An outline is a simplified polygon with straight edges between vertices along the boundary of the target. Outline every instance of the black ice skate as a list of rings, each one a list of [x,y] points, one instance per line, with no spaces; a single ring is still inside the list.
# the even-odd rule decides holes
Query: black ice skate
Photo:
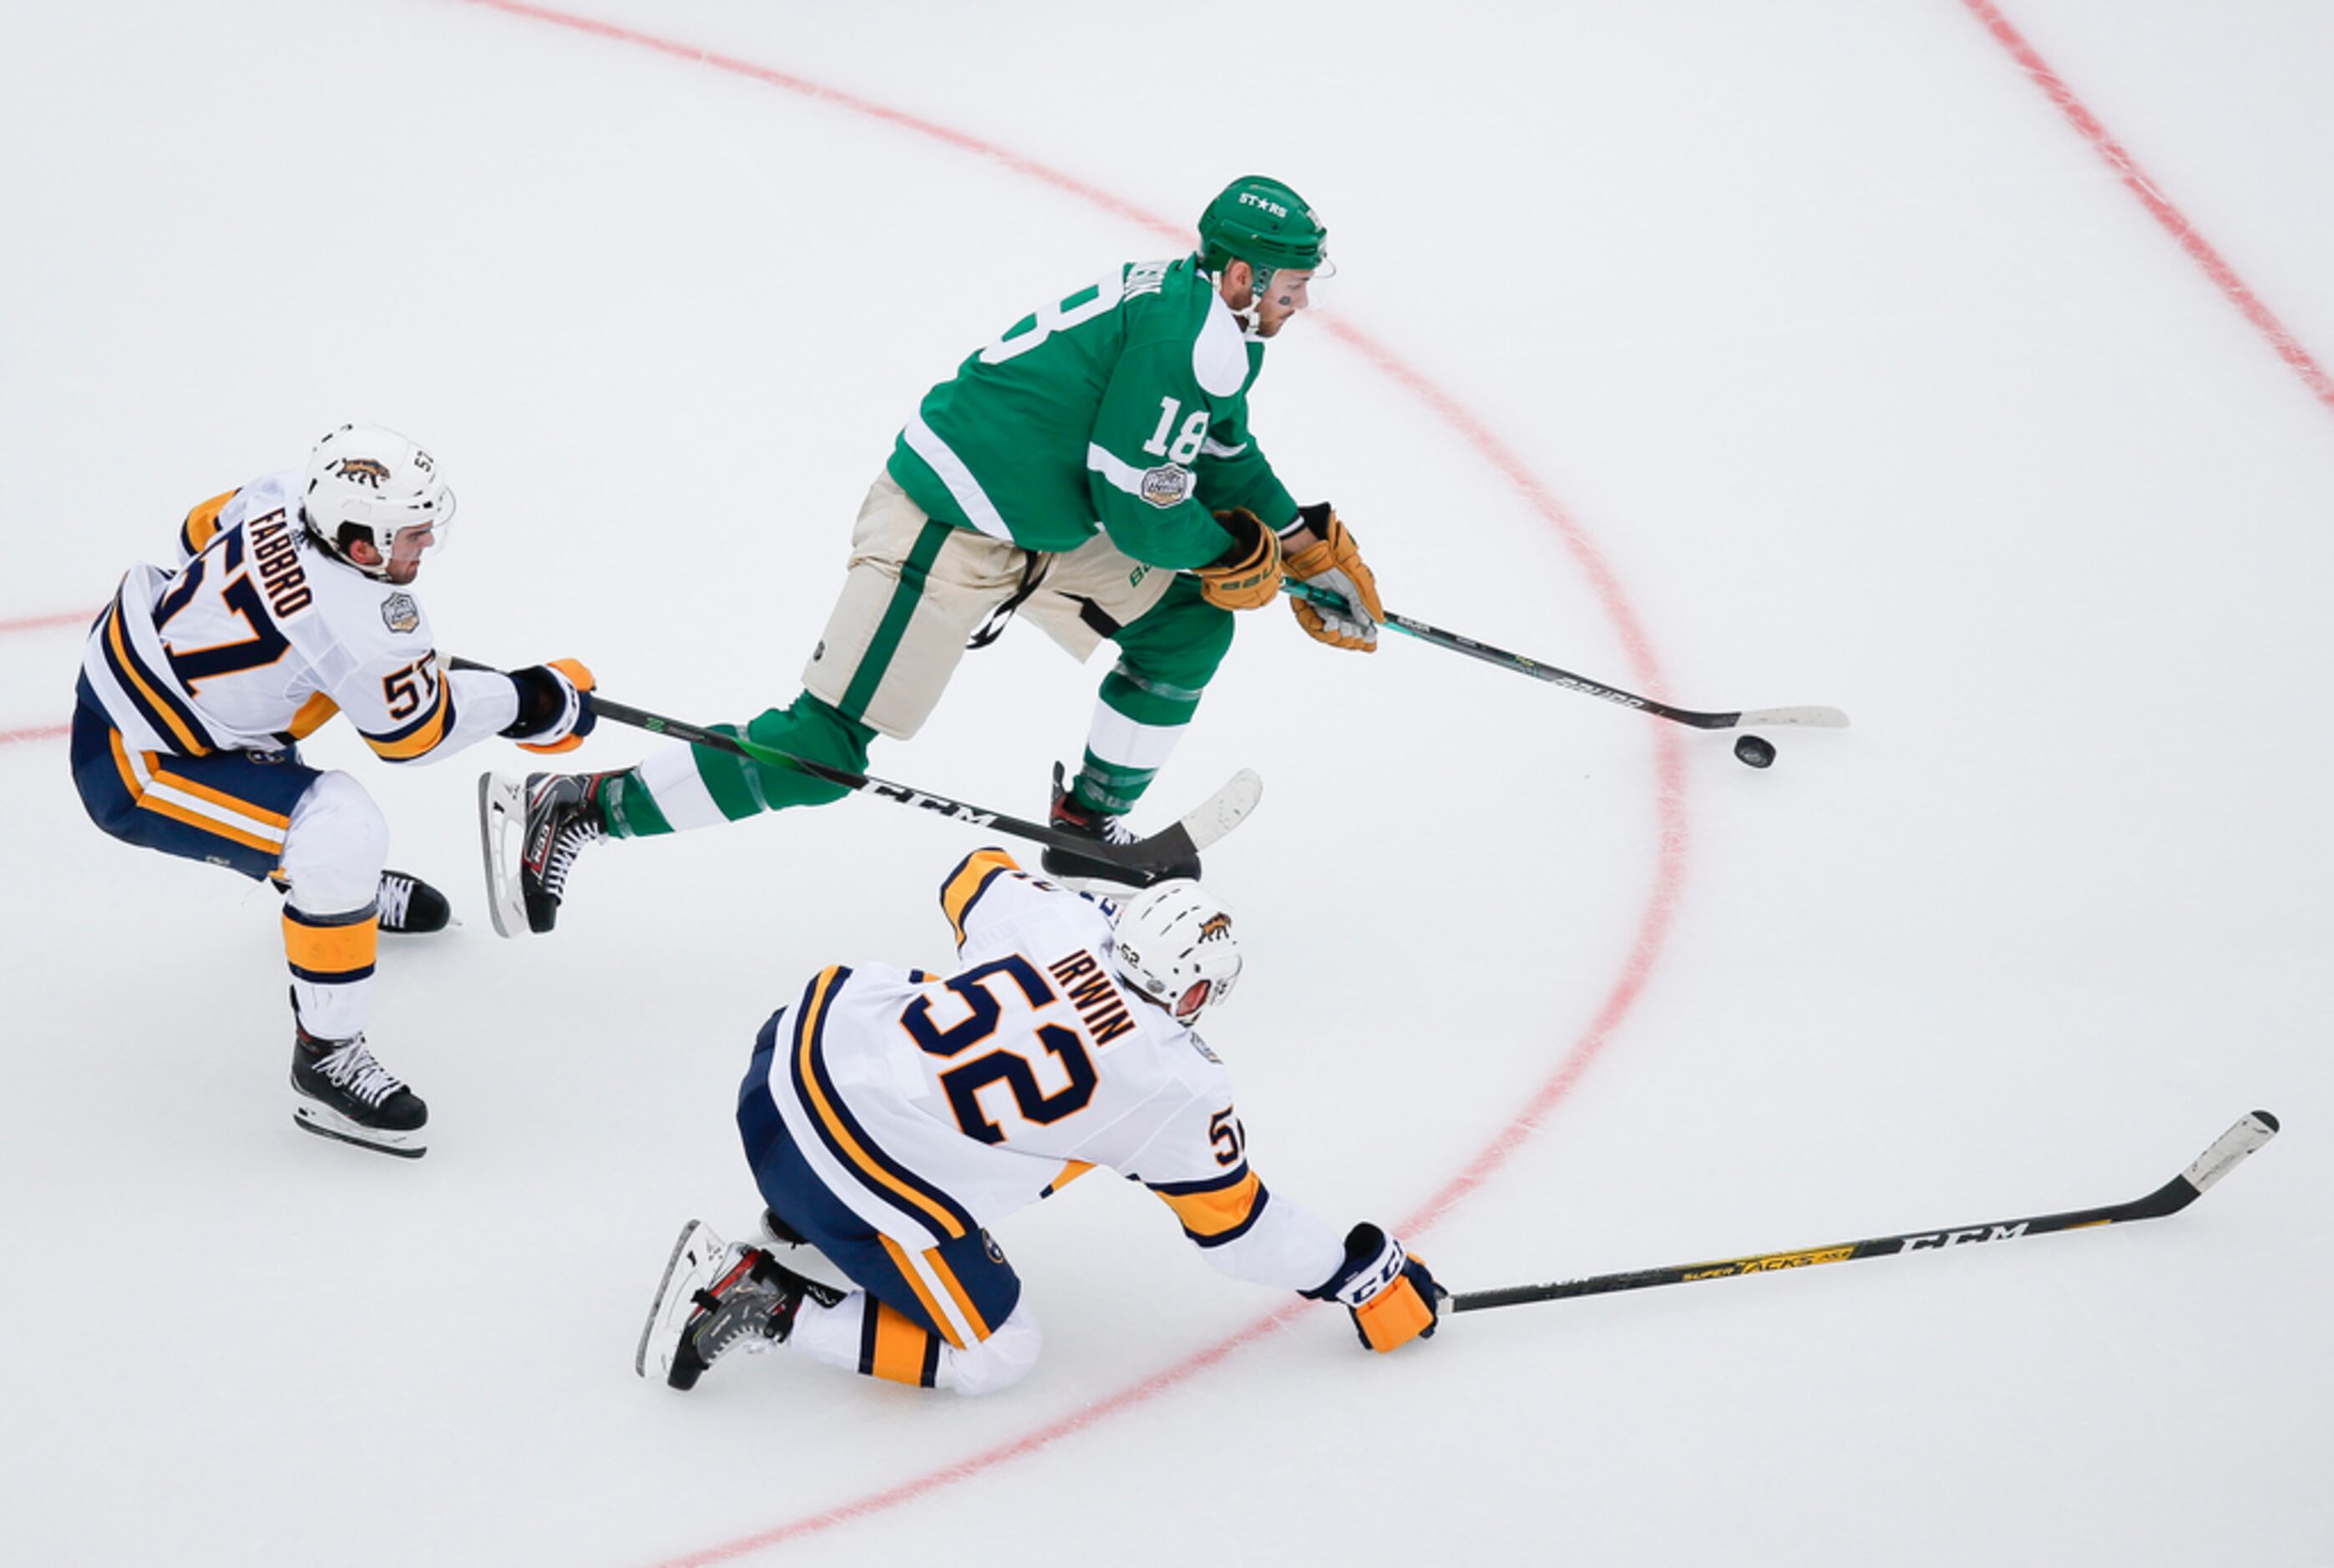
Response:
[[[444,930],[452,920],[449,902],[438,890],[416,876],[395,870],[384,870],[378,887],[379,928],[383,933],[424,934]]]
[[[384,870],[376,887],[380,929],[383,932],[400,934],[428,934],[442,930],[451,923],[450,904],[438,890],[418,877],[395,870]],[[289,884],[279,870],[269,878],[279,895],[288,893]]]
[[[300,1099],[294,1106],[295,1124],[307,1131],[403,1158],[419,1158],[426,1152],[423,1130],[429,1115],[424,1101],[374,1060],[362,1034],[346,1040],[320,1040],[295,1024],[296,1039],[290,1080]]]
[[[831,1306],[844,1299],[844,1291],[806,1279],[779,1265],[764,1250],[740,1243],[726,1245],[702,1222],[692,1220],[683,1227],[651,1311],[636,1355],[636,1372],[647,1377],[652,1360],[670,1387],[685,1391],[693,1387],[712,1362],[738,1345],[757,1353],[789,1337],[804,1298]]]
[[[1047,876],[1082,891],[1097,881],[1122,887],[1141,887],[1169,879],[1199,879],[1201,866],[1197,853],[1154,872],[1143,872],[1104,859],[1049,845],[1042,854],[1042,865]],[[1135,842],[1138,836],[1126,826],[1123,816],[1092,810],[1079,803],[1066,781],[1065,769],[1058,762],[1054,767],[1051,826],[1104,844],[1122,845]]]
[[[600,816],[597,795],[603,774],[535,774],[522,782],[489,774],[480,779],[481,829],[490,915],[499,935],[545,934],[554,929],[567,878],[580,851],[606,836]]]

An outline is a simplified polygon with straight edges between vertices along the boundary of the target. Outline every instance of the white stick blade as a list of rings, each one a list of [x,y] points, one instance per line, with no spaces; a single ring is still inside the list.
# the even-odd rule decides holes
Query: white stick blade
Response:
[[[2258,1110],[2246,1115],[2204,1152],[2185,1173],[2185,1178],[2201,1194],[2247,1157],[2265,1144],[2278,1131],[2279,1122],[2271,1113]]]
[[[1738,717],[1734,727],[1785,726],[1846,728],[1851,721],[1845,712],[1835,707],[1820,706],[1805,706],[1743,711]]]
[[[1261,797],[1261,778],[1253,769],[1242,769],[1208,799],[1180,820],[1196,850],[1203,850],[1226,835],[1254,810]]]

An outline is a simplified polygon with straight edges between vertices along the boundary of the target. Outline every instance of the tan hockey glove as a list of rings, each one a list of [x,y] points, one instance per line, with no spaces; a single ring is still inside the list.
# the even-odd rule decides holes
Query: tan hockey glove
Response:
[[[1219,608],[1235,611],[1262,607],[1278,595],[1283,572],[1279,538],[1246,507],[1215,513],[1215,520],[1235,537],[1235,544],[1214,563],[1197,571],[1205,599]]]
[[[1286,572],[1308,585],[1338,594],[1350,610],[1343,616],[1305,601],[1292,601],[1292,609],[1307,633],[1320,641],[1343,648],[1374,652],[1384,611],[1371,571],[1364,562],[1351,534],[1326,503],[1301,508],[1299,516],[1321,539],[1286,559]]]

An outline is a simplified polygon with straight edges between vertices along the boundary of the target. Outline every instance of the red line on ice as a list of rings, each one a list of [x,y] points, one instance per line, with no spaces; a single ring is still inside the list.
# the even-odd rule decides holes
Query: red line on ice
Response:
[[[2277,318],[2093,114],[1990,0],[1961,1],[2051,100],[2119,178],[2298,375],[2321,403],[2334,409],[2334,382],[2289,329]]]
[[[1489,1178],[1537,1130],[1542,1117],[1576,1084],[1640,996],[1668,932],[1683,890],[1687,842],[1683,750],[1674,731],[1656,722],[1653,730],[1660,835],[1653,884],[1630,953],[1587,1028],[1570,1044],[1553,1073],[1478,1155],[1396,1228],[1416,1235]],[[661,1568],[723,1562],[882,1512],[1028,1455],[1183,1384],[1314,1306],[1293,1301],[1200,1352],[1077,1411],[1017,1438],[899,1485],[743,1538],[670,1560]],[[918,133],[1089,201],[1183,247],[1191,242],[1191,231],[1083,180],[970,135],[793,74],[595,19],[577,16],[519,0],[463,0],[470,4],[713,67]],[[1649,640],[1612,570],[1584,530],[1491,428],[1414,368],[1349,322],[1327,318],[1326,329],[1421,399],[1506,477],[1559,535],[1589,580],[1623,640],[1635,682],[1655,696],[1667,690]]]
[[[58,613],[0,621],[0,634],[43,630],[68,626],[86,626],[96,618],[97,609]]]

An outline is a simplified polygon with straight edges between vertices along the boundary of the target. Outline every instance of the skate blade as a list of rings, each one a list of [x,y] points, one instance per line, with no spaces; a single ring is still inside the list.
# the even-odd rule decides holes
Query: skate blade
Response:
[[[694,1295],[719,1276],[728,1248],[727,1244],[701,1221],[692,1219],[682,1227],[650,1309],[635,1354],[635,1373],[646,1379],[652,1363],[659,1380],[668,1377],[682,1335],[696,1308]]]
[[[424,1130],[401,1131],[368,1128],[354,1122],[321,1105],[304,1102],[294,1107],[294,1124],[303,1130],[399,1158],[418,1159],[427,1152]]]
[[[512,938],[530,933],[520,874],[526,824],[525,784],[523,780],[490,774],[480,775],[478,793],[480,831],[487,907],[492,923],[499,937]]]

